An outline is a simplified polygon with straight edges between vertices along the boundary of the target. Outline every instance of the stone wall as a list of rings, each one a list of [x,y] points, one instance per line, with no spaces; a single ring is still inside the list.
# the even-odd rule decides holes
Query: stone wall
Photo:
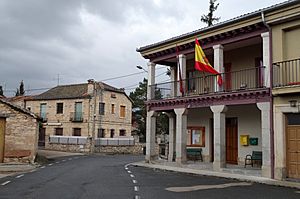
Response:
[[[77,152],[88,153],[90,150],[90,148],[87,144],[85,145],[66,144],[60,144],[48,143],[47,141],[45,148],[49,150],[61,151],[68,152]]]
[[[116,154],[143,154],[143,146],[145,145],[139,144],[131,146],[100,146],[95,148],[95,152],[98,153]]]
[[[26,114],[15,109],[4,103],[0,103],[0,115],[5,115],[5,121],[6,125],[5,132],[5,138],[4,161],[7,162],[34,162],[35,157],[37,152],[38,132],[38,121],[34,118],[28,114]]]

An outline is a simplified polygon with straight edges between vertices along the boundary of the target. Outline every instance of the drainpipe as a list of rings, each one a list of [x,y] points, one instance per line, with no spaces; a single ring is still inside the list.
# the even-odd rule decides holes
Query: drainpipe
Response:
[[[269,60],[270,68],[270,141],[271,159],[271,178],[274,179],[274,167],[275,167],[274,163],[275,159],[274,150],[274,127],[273,106],[273,98],[272,94],[273,84],[273,58],[272,39],[272,30],[265,20],[265,17],[264,12],[261,12],[261,15],[262,21],[266,28],[268,29],[269,33],[269,40],[270,56]]]

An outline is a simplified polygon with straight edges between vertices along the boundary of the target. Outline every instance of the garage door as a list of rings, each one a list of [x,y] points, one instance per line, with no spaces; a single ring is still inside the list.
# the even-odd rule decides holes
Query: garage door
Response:
[[[293,178],[300,179],[300,123],[300,115],[298,114],[290,114],[286,116],[288,117],[287,118],[288,123],[287,130],[287,174],[289,178]]]

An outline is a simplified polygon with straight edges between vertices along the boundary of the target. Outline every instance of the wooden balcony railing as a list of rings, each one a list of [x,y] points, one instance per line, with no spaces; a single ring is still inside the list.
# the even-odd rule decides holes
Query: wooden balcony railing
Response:
[[[265,67],[254,67],[256,68],[251,68],[229,72],[220,74],[222,75],[223,83],[220,89],[217,83],[217,75],[207,75],[199,77],[182,80],[182,83],[184,90],[183,94],[179,91],[180,85],[180,81],[176,81],[156,84],[149,87],[155,90],[155,95],[153,99],[161,99],[182,97],[196,95],[200,95],[212,93],[218,93],[238,91],[254,89],[260,88],[264,87],[264,72]]]
[[[298,59],[290,60],[279,62],[273,63],[273,87],[276,88],[291,86],[298,85],[300,86],[300,58]]]

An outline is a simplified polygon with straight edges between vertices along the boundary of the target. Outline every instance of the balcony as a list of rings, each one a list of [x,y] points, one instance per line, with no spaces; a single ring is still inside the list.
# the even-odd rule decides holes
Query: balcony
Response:
[[[265,67],[254,67],[256,68],[251,68],[229,72],[221,74],[223,80],[223,84],[220,88],[217,84],[217,75],[204,75],[200,77],[193,78],[182,80],[183,87],[185,88],[183,93],[179,92],[180,85],[180,81],[176,81],[157,84],[150,86],[150,89],[154,89],[155,93],[153,100],[166,99],[172,99],[177,98],[213,94],[220,94],[244,91],[254,90],[264,88],[264,77]]]
[[[300,58],[298,59],[290,60],[279,62],[273,63],[273,87],[276,91],[277,90],[281,88],[290,89],[290,90],[296,87],[300,88]],[[285,90],[288,92],[290,91]]]
[[[47,114],[48,113],[40,113],[39,116],[42,120],[43,123],[46,123],[48,121]]]
[[[70,116],[70,121],[75,122],[83,122],[83,112],[72,112]]]

